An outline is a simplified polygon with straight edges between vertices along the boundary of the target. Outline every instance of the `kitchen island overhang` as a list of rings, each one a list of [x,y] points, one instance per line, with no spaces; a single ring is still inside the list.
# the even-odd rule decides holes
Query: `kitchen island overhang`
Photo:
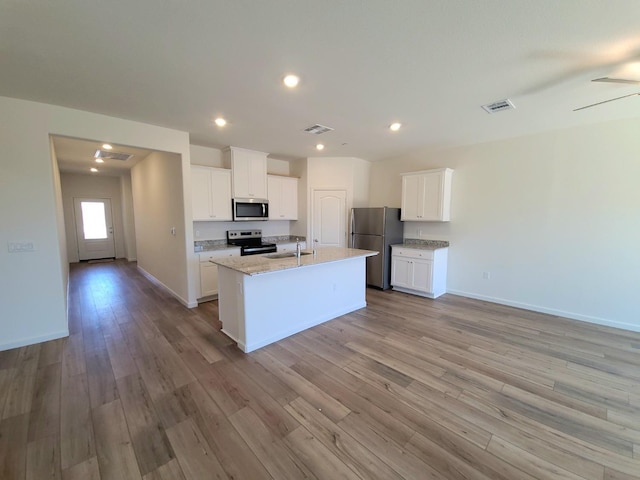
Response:
[[[237,342],[239,348],[247,353],[319,324],[366,306],[366,257],[378,254],[373,251],[334,247],[320,248],[315,255],[308,254],[297,258],[270,258],[264,256],[227,257],[213,260],[218,266],[219,290],[218,294],[219,312],[223,332]]]

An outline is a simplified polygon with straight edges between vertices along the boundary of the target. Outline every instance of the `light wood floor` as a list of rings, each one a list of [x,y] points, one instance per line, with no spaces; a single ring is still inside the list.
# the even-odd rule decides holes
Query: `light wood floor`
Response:
[[[368,307],[245,356],[219,330],[216,301],[189,310],[145,280],[132,264],[121,262],[71,266],[70,337],[0,353],[0,479],[13,479],[259,479],[563,479],[622,480],[640,477],[640,335],[448,295],[434,301],[394,292],[368,291]]]

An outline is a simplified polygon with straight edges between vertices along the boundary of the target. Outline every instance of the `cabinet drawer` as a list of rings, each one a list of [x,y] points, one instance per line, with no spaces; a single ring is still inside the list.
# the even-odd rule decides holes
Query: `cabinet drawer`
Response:
[[[206,263],[210,260],[216,258],[236,256],[240,256],[240,249],[236,248],[232,249],[227,249],[215,251],[207,252],[203,252],[199,253],[199,263]]]
[[[433,250],[415,249],[408,248],[404,247],[393,247],[392,251],[392,255],[396,256],[416,258],[420,259],[429,260],[433,260],[434,256]]]

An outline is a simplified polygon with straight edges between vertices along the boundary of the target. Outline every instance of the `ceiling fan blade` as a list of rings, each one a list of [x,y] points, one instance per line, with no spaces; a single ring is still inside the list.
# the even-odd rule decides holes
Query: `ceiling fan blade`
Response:
[[[589,108],[606,103],[629,97],[640,95],[640,92],[630,94],[614,98],[600,102],[581,107],[573,110],[573,111],[577,111]]]
[[[602,78],[593,79],[592,82],[599,82],[618,83],[640,85],[640,80],[625,79],[615,78],[606,77],[602,77]]]

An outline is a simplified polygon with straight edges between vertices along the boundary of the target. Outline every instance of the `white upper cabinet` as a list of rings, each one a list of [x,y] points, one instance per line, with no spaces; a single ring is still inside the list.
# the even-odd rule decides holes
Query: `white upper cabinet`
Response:
[[[194,221],[232,221],[231,196],[231,174],[229,170],[202,166],[191,166],[192,215]]]
[[[223,151],[223,157],[226,165],[230,166],[232,173],[232,194],[234,198],[246,198],[267,199],[267,153],[250,150],[234,147],[230,147]]]
[[[450,221],[451,185],[453,170],[448,168],[433,170],[421,171],[402,174],[402,192],[401,221]]]
[[[268,175],[268,181],[269,220],[298,220],[298,178]]]

